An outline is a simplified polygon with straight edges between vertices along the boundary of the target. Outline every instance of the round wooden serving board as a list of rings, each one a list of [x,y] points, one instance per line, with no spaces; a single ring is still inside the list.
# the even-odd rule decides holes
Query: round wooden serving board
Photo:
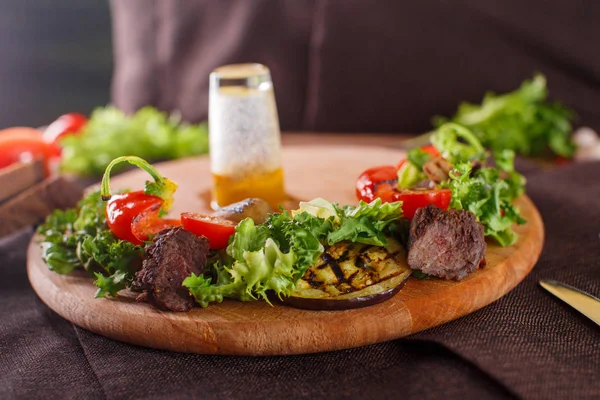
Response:
[[[138,345],[183,352],[214,354],[258,355],[280,355],[319,352],[356,347],[398,338],[451,321],[486,306],[511,290],[531,271],[542,249],[544,231],[540,215],[530,200],[525,195],[516,202],[528,224],[516,228],[520,238],[514,246],[503,248],[488,242],[486,267],[475,272],[462,281],[426,280],[409,279],[404,288],[390,300],[370,307],[341,311],[308,311],[277,304],[271,306],[261,301],[245,303],[227,300],[204,309],[199,307],[185,313],[159,311],[144,303],[137,303],[129,292],[115,299],[94,299],[95,287],[89,277],[82,273],[63,276],[49,271],[42,260],[38,242],[33,238],[28,251],[28,273],[31,284],[42,300],[57,313],[79,326],[104,336]],[[294,146],[283,148],[287,190],[293,198],[304,200],[320,197],[343,204],[355,204],[354,181],[362,171],[375,165],[395,164],[403,154],[397,150],[374,147],[329,147]],[[188,211],[208,211],[206,197],[211,184],[208,158],[204,157],[157,164],[163,174],[179,183],[173,212]],[[147,174],[133,170],[114,179],[113,188],[141,188]]]

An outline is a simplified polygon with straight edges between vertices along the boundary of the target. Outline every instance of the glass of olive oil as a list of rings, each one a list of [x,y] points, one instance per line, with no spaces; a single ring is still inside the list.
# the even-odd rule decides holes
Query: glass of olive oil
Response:
[[[256,197],[264,199],[275,209],[286,200],[281,152],[281,137],[274,92],[269,69],[262,64],[234,64],[219,67],[210,74],[209,115],[209,140],[213,186],[211,207],[216,209],[249,197]]]

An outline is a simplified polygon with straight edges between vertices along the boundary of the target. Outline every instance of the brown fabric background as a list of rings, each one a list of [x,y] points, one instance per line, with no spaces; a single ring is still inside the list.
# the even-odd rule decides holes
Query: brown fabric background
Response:
[[[540,288],[536,282],[542,278],[556,279],[600,296],[600,163],[568,166],[551,171],[542,171],[522,161],[519,168],[527,173],[529,194],[539,209],[546,224],[546,240],[541,258],[531,274],[512,292],[489,306],[458,320],[405,339],[345,351],[287,357],[233,357],[181,354],[137,347],[113,341],[75,327],[52,312],[38,299],[28,283],[25,271],[25,250],[31,231],[0,241],[0,398],[41,399],[215,398],[326,398],[487,399],[504,398],[547,399],[595,399],[600,397],[600,328]]]
[[[600,37],[600,2],[593,0],[425,0],[418,1],[367,0],[112,0],[115,59],[113,101],[129,112],[149,103],[169,111],[179,109],[186,119],[197,121],[207,119],[209,72],[219,65],[241,62],[262,62],[272,69],[282,130],[299,130],[359,132],[420,132],[429,129],[432,115],[451,115],[460,101],[480,101],[486,90],[502,92],[514,89],[537,70],[547,76],[552,97],[560,100],[578,111],[581,123],[600,129],[600,53],[597,42]]]

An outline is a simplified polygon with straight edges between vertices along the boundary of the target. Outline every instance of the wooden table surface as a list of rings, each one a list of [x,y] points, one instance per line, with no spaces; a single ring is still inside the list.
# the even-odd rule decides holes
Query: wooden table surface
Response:
[[[400,143],[405,140],[415,137],[417,135],[402,133],[326,133],[304,132],[282,132],[282,143],[284,146],[289,145],[322,145],[326,146],[345,145],[358,145],[388,147],[400,147]]]

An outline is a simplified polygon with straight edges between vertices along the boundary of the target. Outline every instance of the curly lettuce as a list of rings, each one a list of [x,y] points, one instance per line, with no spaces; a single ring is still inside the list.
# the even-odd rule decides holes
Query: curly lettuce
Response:
[[[482,163],[487,160],[487,153],[479,141],[468,129],[456,124],[449,123],[440,127],[431,137],[432,142],[440,153],[453,164],[453,169],[450,173],[448,181],[443,182],[441,186],[450,189],[452,194],[450,208],[457,209],[464,209],[472,212],[483,226],[485,235],[493,238],[502,246],[512,245],[517,239],[517,235],[513,229],[513,224],[523,224],[525,221],[511,202],[524,193],[526,179],[514,169],[515,151],[508,149],[504,149],[494,152],[494,158],[495,166],[486,166]]]
[[[56,210],[46,218],[45,222],[37,228],[37,232],[44,238],[41,242],[42,252],[42,257],[50,270],[62,274],[67,274],[78,268],[82,268],[96,277],[95,285],[99,287],[95,297],[115,296],[119,290],[126,288],[133,281],[137,263],[143,255],[143,247],[116,238],[106,224],[105,205],[98,190],[83,198],[76,208],[64,210]]]
[[[207,123],[195,125],[183,123],[177,116],[167,114],[149,106],[142,108],[130,116],[115,107],[98,107],[92,114],[87,124],[79,134],[68,136],[61,140],[62,154],[60,167],[62,171],[83,176],[101,176],[110,161],[120,156],[136,155],[150,162],[173,159],[208,153],[208,136]]]
[[[383,245],[387,244],[386,234],[389,234],[392,224],[402,217],[401,202],[382,204],[379,199],[371,203],[362,202],[356,207],[349,206],[340,207],[323,199],[316,199],[310,202],[301,203],[300,208],[290,213],[286,211],[280,214],[272,214],[264,224],[257,225],[250,219],[245,219],[238,224],[234,235],[226,251],[230,262],[217,262],[210,267],[209,276],[193,274],[182,282],[201,306],[206,307],[213,302],[221,302],[225,298],[232,298],[244,301],[262,299],[269,302],[269,292],[281,298],[287,297],[295,287],[296,282],[303,276],[307,269],[317,261],[324,251],[326,246],[345,240],[361,243]]]

